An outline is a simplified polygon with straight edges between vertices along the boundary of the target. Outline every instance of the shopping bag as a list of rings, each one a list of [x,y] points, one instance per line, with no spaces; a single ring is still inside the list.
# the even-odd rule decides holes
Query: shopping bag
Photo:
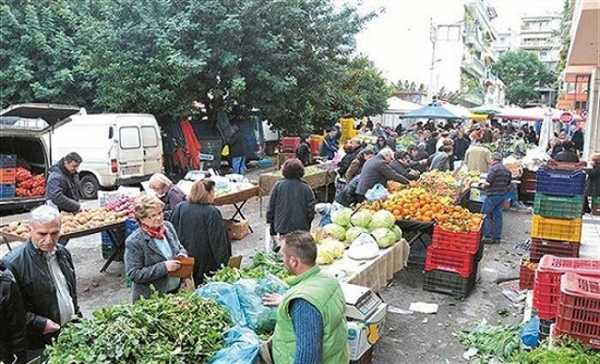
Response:
[[[389,196],[389,192],[387,190],[384,186],[380,184],[376,184],[375,186],[368,190],[365,194],[365,198],[370,201],[380,200],[384,200],[385,199]]]
[[[272,251],[273,247],[273,240],[270,233],[270,228],[269,224],[266,224],[265,228],[264,245],[264,250],[268,252]]]

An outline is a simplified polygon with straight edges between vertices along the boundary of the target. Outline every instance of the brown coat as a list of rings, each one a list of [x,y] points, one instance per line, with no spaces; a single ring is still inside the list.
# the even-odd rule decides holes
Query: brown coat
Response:
[[[358,159],[353,159],[345,174],[345,178],[347,182],[350,182],[353,178],[359,174],[360,174],[362,167],[361,161]]]

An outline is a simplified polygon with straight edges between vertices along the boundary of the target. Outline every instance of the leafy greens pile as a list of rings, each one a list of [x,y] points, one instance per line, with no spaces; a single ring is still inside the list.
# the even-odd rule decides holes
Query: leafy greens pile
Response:
[[[249,267],[245,267],[240,269],[228,267],[223,267],[212,276],[206,279],[207,282],[221,282],[232,283],[244,278],[249,278],[260,279],[265,278],[270,274],[274,275],[284,281],[289,275],[280,257],[277,253],[260,251],[255,254],[252,259],[252,263]]]
[[[200,299],[192,291],[180,294],[160,296],[155,293],[150,299],[142,299],[133,304],[125,304],[112,306],[95,311],[92,318],[69,324],[63,330],[57,340],[47,351],[49,364],[68,363],[72,364],[87,363],[105,364],[114,363],[182,363],[205,363],[223,346],[225,334],[230,325],[229,316],[221,306],[211,301]]]

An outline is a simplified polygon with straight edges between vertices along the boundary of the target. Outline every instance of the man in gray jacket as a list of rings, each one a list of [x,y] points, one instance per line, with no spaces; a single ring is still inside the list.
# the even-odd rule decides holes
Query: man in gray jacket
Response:
[[[72,152],[61,159],[54,165],[50,169],[50,173],[48,177],[46,195],[46,199],[51,201],[60,211],[74,212],[78,212],[80,208],[79,200],[80,198],[78,169],[82,161],[81,157],[78,153]]]
[[[387,181],[391,180],[405,184],[409,184],[409,180],[394,171],[388,164],[394,159],[394,152],[389,148],[385,148],[378,152],[377,156],[366,161],[361,172],[359,182],[356,190],[356,194],[364,196],[367,191],[377,184],[385,185]]]

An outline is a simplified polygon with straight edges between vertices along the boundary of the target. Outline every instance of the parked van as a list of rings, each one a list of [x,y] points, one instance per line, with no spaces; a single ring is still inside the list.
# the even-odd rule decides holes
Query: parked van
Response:
[[[80,114],[71,116],[67,123],[47,135],[47,139],[52,141],[53,148],[51,153],[53,164],[70,152],[76,152],[80,154],[83,160],[80,166],[80,182],[82,198],[96,198],[99,187],[108,188],[137,183],[148,179],[152,174],[163,171],[162,155],[163,153],[160,129],[154,116],[147,114],[119,114],[105,113],[103,114]]]
[[[42,174],[47,177],[51,160],[49,152],[52,148],[51,140],[46,141],[43,136],[51,130],[63,124],[70,115],[80,112],[80,108],[75,106],[52,104],[31,104],[12,105],[0,112],[0,155],[15,158],[11,163],[10,168],[18,167],[26,169],[35,175]],[[18,196],[13,193],[10,197],[0,197],[0,210],[7,210],[14,211],[22,209],[28,209],[44,203],[46,198],[42,195],[34,196]]]

